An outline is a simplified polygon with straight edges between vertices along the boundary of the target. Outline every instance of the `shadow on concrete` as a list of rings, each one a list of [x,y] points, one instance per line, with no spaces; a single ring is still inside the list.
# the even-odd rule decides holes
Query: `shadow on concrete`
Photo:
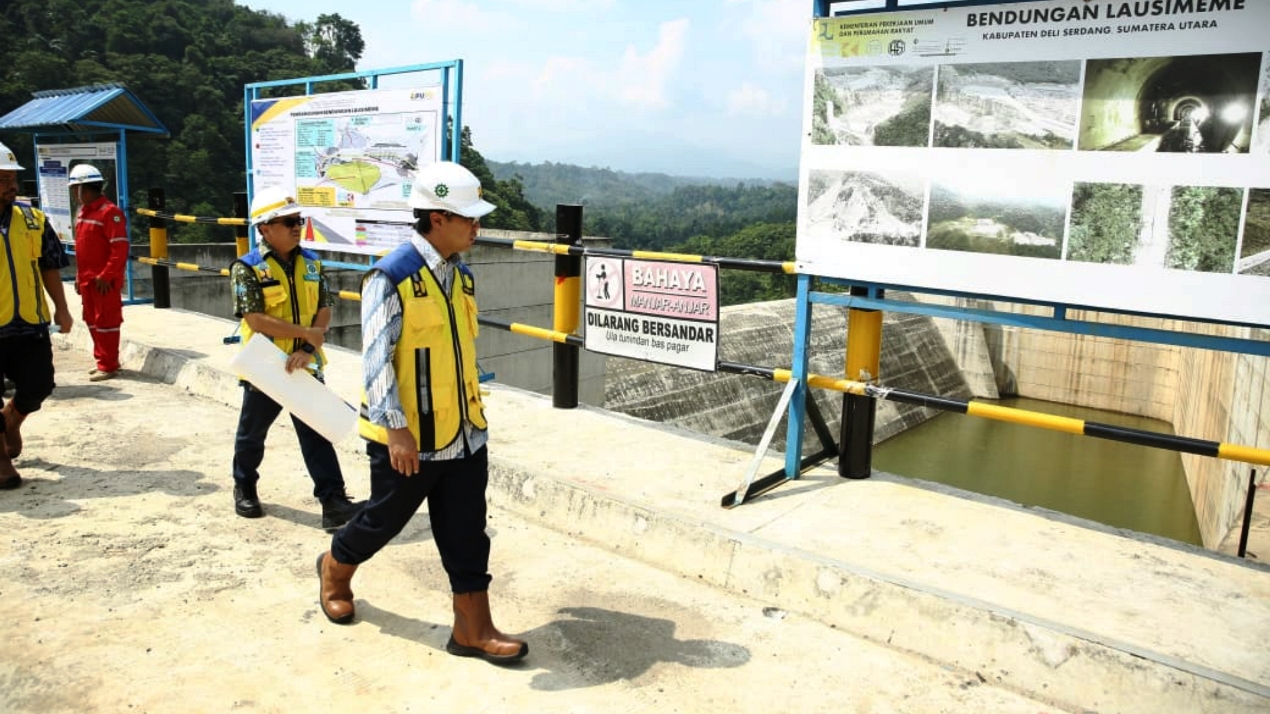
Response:
[[[119,388],[101,383],[93,383],[84,385],[57,386],[48,399],[52,401],[59,401],[81,399],[91,399],[103,401],[126,401],[132,399],[133,395],[120,390]]]
[[[379,608],[355,597],[356,618],[355,623],[363,622],[378,627],[381,633],[401,638],[430,647],[443,653],[451,632],[451,623],[441,624],[407,617]]]
[[[750,660],[751,652],[743,646],[716,640],[680,640],[675,637],[676,622],[668,619],[653,618],[601,608],[578,607],[559,609],[559,613],[569,618],[554,621],[523,634],[523,638],[530,644],[532,659],[536,646],[540,655],[530,663],[546,670],[533,675],[531,686],[540,691],[558,691],[604,685],[613,682],[638,678],[659,663],[678,664],[695,668],[728,668],[741,666]]]
[[[266,495],[262,494],[261,503],[264,509],[266,518],[277,518],[300,526],[312,528],[319,531],[325,531],[321,526],[322,517],[320,504],[314,501],[312,510],[303,510],[270,502]],[[389,542],[387,548],[432,540],[432,534],[427,516],[423,514],[417,514],[394,539]]]
[[[60,518],[78,512],[80,507],[75,501],[97,498],[144,495],[159,492],[174,496],[193,497],[200,496],[220,490],[219,486],[202,480],[205,474],[187,470],[140,471],[131,469],[103,470],[54,463],[35,458],[22,460],[18,465],[23,477],[22,485],[8,497],[0,500],[0,512],[16,513],[32,519]],[[55,480],[32,476],[36,469],[56,473],[62,478]]]
[[[836,475],[826,474],[803,474],[796,480],[782,482],[773,489],[751,498],[739,507],[743,508],[752,503],[805,495],[809,491],[827,488],[849,481]],[[757,474],[755,482],[768,475],[766,474]],[[834,464],[827,464],[818,468],[834,468]],[[720,498],[724,497],[728,492],[720,492]],[[742,479],[738,479],[739,486]]]
[[[509,666],[518,669],[540,669],[531,679],[531,688],[542,691],[561,691],[599,686],[619,681],[636,679],[661,662],[697,668],[728,668],[742,666],[750,660],[752,654],[746,647],[716,640],[678,640],[674,635],[676,623],[667,619],[646,617],[602,608],[561,608],[558,613],[568,616],[524,633],[511,633],[529,643],[530,653],[527,658]],[[444,653],[452,626],[406,617],[356,599],[357,620],[378,627],[382,633],[417,642]]]

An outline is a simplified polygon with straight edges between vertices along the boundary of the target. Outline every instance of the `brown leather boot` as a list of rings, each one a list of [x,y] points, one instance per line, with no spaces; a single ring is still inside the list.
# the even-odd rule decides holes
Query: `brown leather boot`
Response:
[[[0,490],[8,490],[18,488],[21,484],[21,478],[12,462],[11,457],[8,455],[7,432],[0,432]]]
[[[3,408],[0,412],[3,416],[8,447],[6,451],[9,458],[17,458],[20,454],[23,446],[20,427],[26,416],[19,413],[11,401],[5,403]]]
[[[359,566],[340,563],[327,551],[319,556],[316,563],[320,584],[319,600],[322,611],[331,622],[337,624],[350,624],[354,618],[355,613],[353,600],[354,596],[351,587],[351,580]]]
[[[488,592],[480,591],[453,595],[455,622],[451,636],[446,646],[447,652],[457,656],[478,657],[495,664],[504,664],[516,661],[526,656],[528,652],[528,645],[523,641],[512,638],[500,632],[493,624],[489,606]]]

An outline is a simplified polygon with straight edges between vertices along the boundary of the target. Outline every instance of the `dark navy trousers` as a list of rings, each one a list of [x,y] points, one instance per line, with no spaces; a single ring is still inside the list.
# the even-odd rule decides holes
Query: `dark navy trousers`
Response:
[[[259,479],[258,469],[264,458],[266,435],[283,408],[265,393],[244,385],[244,395],[236,437],[233,464],[233,477],[237,485],[254,486]],[[303,459],[314,484],[313,494],[320,502],[345,494],[345,484],[334,446],[325,438],[292,414],[291,419],[296,430]]]
[[[488,451],[485,447],[462,459],[420,462],[420,472],[406,477],[392,468],[387,446],[368,441],[367,452],[370,458],[371,496],[366,506],[333,537],[331,551],[336,561],[347,564],[360,564],[370,559],[400,533],[426,499],[433,537],[454,593],[486,591],[491,580],[488,570],[490,540],[486,532],[488,468]]]

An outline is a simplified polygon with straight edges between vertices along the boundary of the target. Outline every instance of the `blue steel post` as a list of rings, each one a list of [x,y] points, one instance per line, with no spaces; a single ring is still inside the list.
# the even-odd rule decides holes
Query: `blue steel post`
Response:
[[[810,298],[810,275],[798,274],[797,280],[796,315],[793,339],[792,379],[797,383],[789,405],[787,424],[785,475],[787,479],[797,479],[801,472],[801,455],[804,436],[804,418],[809,392],[807,388],[808,358],[807,346],[810,340],[812,309]]]
[[[460,159],[461,138],[463,129],[462,116],[463,60],[459,59],[454,64],[455,83],[454,104],[454,123],[452,141],[451,160],[457,163]],[[580,238],[580,225],[579,227],[579,240]]]
[[[126,233],[131,241],[131,221],[129,207],[129,188],[127,178],[128,173],[127,158],[127,147],[126,130],[119,129],[119,142],[116,146],[116,204],[121,210],[125,218]],[[128,260],[125,264],[125,279],[127,287],[127,304],[133,304],[137,302],[133,277],[132,261]]]
[[[555,262],[554,312],[553,326],[556,332],[572,334],[578,331],[581,288],[582,257],[578,255],[556,255]],[[572,409],[578,406],[578,394],[580,347],[556,341],[553,345],[553,408]],[[581,246],[583,226],[583,209],[581,205],[562,205],[557,205],[556,220],[557,228],[556,243]]]

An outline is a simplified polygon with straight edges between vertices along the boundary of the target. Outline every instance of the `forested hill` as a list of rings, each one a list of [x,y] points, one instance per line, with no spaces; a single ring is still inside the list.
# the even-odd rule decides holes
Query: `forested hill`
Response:
[[[30,102],[33,92],[112,83],[125,84],[170,131],[170,138],[130,137],[127,145],[130,204],[144,207],[151,186],[165,189],[168,211],[199,216],[232,216],[234,194],[244,190],[243,87],[251,83],[354,72],[365,47],[359,26],[337,14],[319,14],[314,21],[291,22],[281,15],[252,9],[230,0],[0,0],[0,116]],[[500,208],[482,222],[483,227],[553,232],[556,203],[583,203],[586,234],[613,237],[619,246],[777,260],[792,259],[797,189],[791,184],[632,174],[551,163],[532,165],[486,161],[474,144],[474,130],[464,126],[461,132],[462,162],[482,179],[486,198]],[[725,302],[740,302],[789,294],[786,277],[729,272],[740,277],[722,279]],[[233,233],[218,225],[181,223],[171,228],[174,242],[233,241]],[[33,155],[31,135],[6,131],[0,139],[23,158]],[[364,88],[361,82],[322,82],[314,91],[325,92]],[[133,221],[133,240],[146,242],[145,221]],[[266,97],[304,92],[300,86],[267,90]],[[35,181],[35,169],[28,160],[19,180]]]
[[[631,173],[547,162],[542,164],[504,163],[484,160],[484,169],[490,171],[500,184],[520,188],[547,231],[554,231],[555,207],[557,203],[578,203],[584,205],[584,234],[613,238],[615,247],[778,261],[793,260],[798,191],[796,185],[767,181],[743,182],[642,173]],[[722,272],[720,286],[724,305],[791,297],[795,286],[790,276],[730,270]]]
[[[702,177],[690,177],[648,172],[631,173],[612,170],[608,168],[588,167],[548,161],[536,164],[509,162],[487,161],[495,175],[501,179],[519,178],[523,186],[525,197],[535,205],[552,207],[562,203],[582,203],[588,205],[605,205],[646,200],[669,194],[676,188],[697,185],[732,185],[743,183],[753,186],[767,186],[779,183],[771,180],[738,180]]]
[[[544,225],[552,230],[557,203],[576,203],[584,205],[585,233],[613,238],[618,247],[657,250],[671,249],[697,237],[728,237],[755,223],[791,223],[796,220],[797,186],[773,181],[743,181],[675,176],[652,173],[627,173],[605,168],[590,168],[549,162],[538,164],[485,162],[499,180],[520,182],[526,199],[543,211]]]

